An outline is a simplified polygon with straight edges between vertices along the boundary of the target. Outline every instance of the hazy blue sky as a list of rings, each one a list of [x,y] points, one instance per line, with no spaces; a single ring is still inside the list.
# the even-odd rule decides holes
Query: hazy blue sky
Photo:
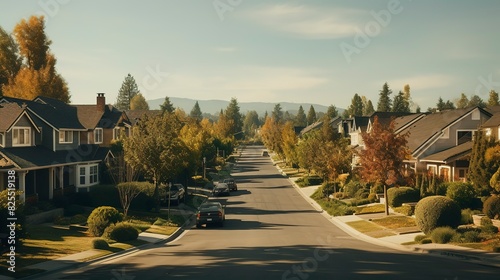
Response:
[[[413,1],[409,0],[353,1],[259,1],[255,0],[101,1],[55,0],[24,1],[4,0],[0,2],[0,25],[9,32],[23,18],[42,13],[46,15],[46,33],[53,42],[51,49],[58,59],[57,68],[69,85],[72,103],[94,103],[97,92],[106,92],[107,103],[114,103],[124,77],[129,73],[133,75],[146,99],[170,97],[185,97],[200,100],[216,99],[227,100],[234,96],[240,102],[252,101],[332,104],[345,109],[355,93],[367,96],[376,106],[379,91],[385,81],[396,94],[406,84],[410,84],[413,100],[424,109],[435,105],[439,97],[454,100],[463,92],[469,96],[475,93],[487,101],[490,88],[500,91],[500,15],[500,1]]]

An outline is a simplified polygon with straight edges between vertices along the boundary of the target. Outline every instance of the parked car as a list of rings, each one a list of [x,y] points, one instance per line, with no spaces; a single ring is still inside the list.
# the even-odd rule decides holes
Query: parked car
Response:
[[[225,219],[225,207],[220,202],[210,201],[206,201],[199,206],[196,216],[196,228],[200,228],[204,225],[212,224],[216,224],[220,226],[223,226]]]
[[[228,185],[230,191],[237,191],[237,185],[234,179],[232,178],[226,178],[228,179],[224,179],[223,182],[224,183]]]
[[[178,206],[182,199],[184,199],[185,195],[185,189],[183,185],[181,184],[173,184],[167,192],[166,197],[166,201],[168,202],[170,198],[170,202],[174,202],[177,203]]]
[[[212,193],[213,196],[228,196],[230,195],[230,191],[229,186],[225,183],[218,183],[218,184],[214,186]]]

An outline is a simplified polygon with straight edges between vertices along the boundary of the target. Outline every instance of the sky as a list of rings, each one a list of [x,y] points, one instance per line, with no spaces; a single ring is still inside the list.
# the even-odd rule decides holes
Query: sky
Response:
[[[500,92],[500,38],[498,34],[500,1],[494,0],[472,1],[390,0],[370,1],[302,0],[275,1],[245,0],[152,0],[136,1],[114,0],[99,1],[61,0],[1,0],[0,5],[0,26],[10,33],[19,21],[32,15],[44,15],[46,20],[46,34],[52,42],[51,51],[57,58],[57,71],[67,80],[73,104],[95,104],[96,93],[105,92],[107,103],[114,103],[123,80],[129,72],[135,79],[141,92],[147,100],[168,97],[182,97],[200,100],[229,100],[234,97],[240,102],[278,102],[312,103],[348,108],[355,93],[370,99],[376,107],[382,85],[387,82],[395,94],[409,83],[413,102],[424,110],[435,105],[440,97],[454,101],[463,93],[469,96],[476,94],[486,101],[491,88]]]

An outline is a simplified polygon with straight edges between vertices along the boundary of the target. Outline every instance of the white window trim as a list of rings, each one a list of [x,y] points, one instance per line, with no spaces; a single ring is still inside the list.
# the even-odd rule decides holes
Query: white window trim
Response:
[[[442,175],[442,170],[444,169],[448,169],[448,177],[447,179],[451,181],[451,167],[449,166],[439,166],[439,176],[445,175],[443,173]]]
[[[427,167],[428,172],[432,166],[433,167],[435,171],[435,173],[433,174],[438,175],[437,171],[438,173],[438,170],[437,165],[434,165],[428,164]]]
[[[60,130],[59,133],[59,144],[72,144],[73,142],[73,131],[69,130]],[[69,142],[66,138],[66,132],[69,132],[70,137],[70,141]],[[64,133],[63,141],[61,141],[61,133]]]
[[[5,133],[0,133],[0,146],[3,147],[5,146]]]
[[[80,165],[78,165],[76,170],[78,171],[77,175],[77,179],[76,184],[77,182],[77,187],[86,187],[93,186],[99,184],[99,166],[96,162],[96,164]],[[81,179],[82,175],[80,169],[83,168],[84,172],[83,176],[85,179],[83,184],[81,183]],[[91,183],[90,182],[91,180],[91,176],[93,176],[96,175],[96,181]],[[91,174],[91,170],[92,168],[96,168],[96,174]]]
[[[471,132],[471,137],[473,140],[476,132],[476,130],[472,129],[458,129],[460,130],[456,130],[456,136],[455,145],[458,145],[459,137],[459,132]]]
[[[445,128],[447,129],[443,130],[443,133],[441,137],[443,139],[449,139],[449,134],[450,130],[449,128]]]
[[[13,128],[12,129],[12,146],[15,147],[22,147],[31,146],[32,139],[31,138],[31,127],[15,127]],[[25,140],[27,139],[28,143],[20,144],[16,144],[14,140],[14,131],[17,130],[23,130],[23,134],[25,130],[28,130],[28,137],[26,138],[25,136]]]
[[[99,144],[103,143],[103,129],[101,128],[95,128],[94,133],[94,142],[95,144]],[[100,135],[101,137],[100,141],[98,141],[97,136],[98,135],[97,132],[100,131]]]

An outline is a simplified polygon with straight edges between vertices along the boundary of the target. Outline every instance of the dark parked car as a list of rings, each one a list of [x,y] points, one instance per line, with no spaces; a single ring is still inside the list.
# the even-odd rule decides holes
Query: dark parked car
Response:
[[[228,179],[224,179],[223,182],[224,183],[228,185],[230,191],[237,191],[237,185],[234,179],[232,178],[226,178]]]
[[[170,198],[170,202],[174,202],[177,203],[178,206],[182,199],[184,199],[185,195],[185,189],[183,185],[181,184],[173,184],[170,188],[170,192],[167,191],[166,198],[167,203]]]
[[[211,224],[216,224],[220,226],[223,226],[225,219],[225,207],[219,202],[212,201],[208,201],[203,203],[199,206],[198,211],[196,217],[196,227],[200,229],[204,223],[206,225]]]
[[[230,191],[229,186],[225,183],[219,183],[213,188],[212,195],[215,196],[228,196],[230,195]]]

